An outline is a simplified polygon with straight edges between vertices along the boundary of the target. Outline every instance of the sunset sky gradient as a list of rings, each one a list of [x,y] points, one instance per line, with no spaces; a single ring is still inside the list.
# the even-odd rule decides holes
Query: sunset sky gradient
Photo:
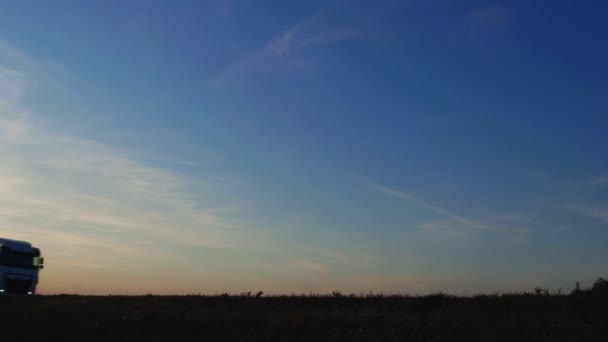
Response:
[[[457,293],[530,290],[536,286],[570,290],[578,280],[585,287],[608,271],[608,25],[608,1],[453,1],[449,0],[317,1],[214,0],[204,1],[59,1],[4,1],[0,3],[0,237],[28,240],[41,249],[47,264],[41,275],[40,293],[121,294],[170,294],[264,291],[268,293],[348,292]]]

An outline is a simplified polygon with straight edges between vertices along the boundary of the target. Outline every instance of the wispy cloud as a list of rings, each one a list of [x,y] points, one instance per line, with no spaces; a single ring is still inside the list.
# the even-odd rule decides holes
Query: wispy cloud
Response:
[[[497,5],[483,7],[477,8],[471,11],[469,15],[469,34],[472,39],[478,37],[484,33],[495,29],[507,23],[508,11],[505,7]]]
[[[50,130],[39,118],[39,113],[30,113],[24,103],[34,73],[0,65],[0,181],[0,230],[3,237],[30,240],[42,248],[49,262],[42,291],[65,291],[75,284],[88,293],[105,293],[119,291],[185,291],[196,287],[198,277],[211,277],[212,272],[228,277],[230,268],[239,267],[243,270],[250,263],[255,263],[261,272],[281,268],[299,274],[326,273],[339,266],[360,267],[369,261],[367,255],[349,247],[327,247],[297,246],[277,229],[259,227],[248,216],[248,206],[232,194],[237,184],[220,175],[190,176],[167,167],[145,162],[150,156],[89,139],[72,132]],[[185,279],[181,288],[168,283],[136,289],[112,280],[122,276],[123,281],[137,284],[137,280],[193,265],[200,262],[215,270],[188,271],[178,276]],[[219,258],[227,257],[232,260],[224,264]],[[278,256],[267,263],[268,255]]]
[[[534,215],[527,213],[520,213],[512,212],[495,214],[472,218],[455,213],[451,210],[430,203],[413,194],[392,188],[358,176],[352,176],[355,180],[364,184],[371,189],[379,193],[401,200],[406,201],[420,208],[436,214],[437,218],[418,223],[417,227],[420,232],[442,238],[457,238],[465,240],[478,241],[482,232],[505,235],[507,242],[520,243],[530,241],[531,233],[540,229],[547,231],[548,229],[538,222]]]
[[[6,70],[20,73],[20,77],[29,79],[30,83],[40,84],[41,83],[50,85],[55,89],[59,90],[65,94],[74,96],[73,92],[55,77],[55,75],[69,75],[69,72],[60,64],[50,61],[45,61],[41,62],[36,60],[0,37],[0,66]]]
[[[234,0],[219,0],[217,5],[216,7],[215,14],[220,17],[227,17],[231,15],[233,8],[234,4]]]
[[[32,58],[4,40],[0,38],[0,64],[7,65],[11,65],[21,70],[35,70],[39,69],[39,64]]]
[[[238,217],[239,208],[224,205],[202,206],[206,199],[199,194],[219,195],[216,190],[227,188],[222,184],[209,184],[164,169],[147,166],[114,148],[103,144],[72,136],[57,135],[35,126],[28,115],[15,115],[4,111],[0,115],[0,182],[3,190],[0,198],[5,201],[3,208],[5,215],[14,219],[39,216],[47,218],[40,223],[45,226],[52,224],[102,228],[109,231],[134,232],[145,234],[151,238],[165,239],[192,245],[221,245],[235,242],[239,237],[232,230],[238,226],[232,218]],[[6,229],[15,230],[7,225]]]
[[[24,83],[24,74],[12,69],[0,65],[0,80],[2,80],[2,83],[0,83],[0,101],[2,101],[3,105],[13,104],[18,98],[22,96],[25,90]]]
[[[240,82],[252,76],[259,76],[275,71],[294,71],[308,65],[309,61],[302,56],[302,52],[313,48],[325,46],[351,40],[364,40],[370,38],[374,35],[371,31],[355,27],[334,26],[330,20],[328,11],[322,11],[305,19],[282,32],[258,49],[244,54],[235,61],[224,68],[211,82],[212,87],[219,87],[234,82]]]
[[[269,42],[265,48],[268,51],[272,52],[274,56],[286,58],[302,49],[349,40],[358,40],[371,37],[371,32],[351,27],[324,28],[323,22],[327,16],[323,11],[295,25],[283,32],[276,38]]]
[[[608,187],[608,176],[604,175],[601,175],[597,176],[588,178],[582,182],[583,185],[595,188],[601,188]]]
[[[597,219],[605,223],[608,223],[608,209],[599,207],[589,206],[584,206],[576,205],[574,206],[568,206],[568,208],[577,212],[578,213],[591,218]]]
[[[469,229],[462,229],[455,225],[453,221],[439,220],[432,221],[422,222],[417,225],[418,230],[423,233],[432,236],[439,238],[452,240],[456,239],[461,240],[465,240],[478,241],[477,235],[472,233],[474,232]]]
[[[443,208],[429,203],[417,197],[412,194],[391,188],[374,182],[360,177],[353,177],[357,180],[364,183],[372,189],[376,191],[395,198],[408,201],[420,207],[441,215],[468,226],[474,228],[480,227],[479,223],[466,217],[452,213],[452,212]]]
[[[3,237],[29,240],[42,247],[50,263],[49,272],[44,273],[56,283],[75,269],[103,268],[115,271],[125,267],[137,274],[142,265],[153,262],[165,263],[185,256],[174,248],[214,249],[233,249],[248,248],[271,243],[260,239],[258,230],[247,224],[244,218],[245,208],[231,194],[231,185],[222,177],[194,178],[167,168],[146,165],[137,155],[109,145],[65,132],[51,131],[37,120],[37,113],[30,113],[22,102],[31,81],[35,81],[31,73],[0,65],[0,229]]]

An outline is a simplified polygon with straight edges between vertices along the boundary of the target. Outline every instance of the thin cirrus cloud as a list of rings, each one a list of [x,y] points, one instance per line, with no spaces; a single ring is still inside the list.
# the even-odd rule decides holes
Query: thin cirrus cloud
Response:
[[[368,267],[373,251],[361,253],[362,245],[341,238],[340,245],[309,248],[290,240],[277,229],[261,228],[247,218],[248,208],[231,194],[234,185],[220,177],[190,177],[168,168],[151,166],[141,160],[146,158],[100,142],[74,135],[51,131],[38,120],[36,113],[30,113],[24,103],[30,83],[40,69],[26,72],[13,67],[0,66],[0,187],[0,228],[3,237],[30,240],[43,249],[49,262],[42,291],[46,293],[69,292],[73,283],[88,293],[103,293],[121,291],[190,291],[204,278],[233,277],[228,270],[234,267],[242,268],[251,263],[259,265],[261,272],[276,276],[275,268],[298,273],[284,276],[289,279],[309,274],[327,273],[337,267]],[[143,277],[159,277],[167,272],[204,261],[207,268],[196,273],[182,271],[183,287],[176,288],[169,284],[142,287],[136,282]],[[264,284],[264,289],[271,288],[267,279],[235,279],[235,284]],[[314,283],[315,288],[327,290],[328,282],[320,280]],[[110,281],[122,277],[121,283]],[[271,263],[264,261],[273,256]]]
[[[590,178],[589,178],[583,181],[582,184],[593,188],[602,188],[608,186],[608,176],[604,175],[599,175],[601,176],[597,176]]]
[[[244,53],[233,62],[222,69],[210,83],[212,87],[219,88],[248,80],[252,77],[274,72],[295,71],[309,65],[310,61],[303,57],[302,53],[307,50],[347,41],[363,41],[374,37],[375,33],[369,30],[355,27],[332,27],[328,11],[322,11],[295,24],[272,39],[259,49]]]
[[[604,223],[608,224],[608,209],[604,208],[597,207],[591,206],[583,206],[577,205],[579,206],[569,206],[568,208],[576,212],[581,215],[598,220]]]
[[[508,11],[505,7],[497,5],[483,7],[477,8],[471,11],[469,17],[469,33],[471,38],[475,38],[480,36],[486,32],[494,30],[506,24],[508,17]]]
[[[161,248],[165,245],[218,248],[235,248],[250,244],[252,232],[243,225],[240,218],[244,209],[228,200],[230,184],[220,184],[215,181],[194,179],[167,169],[149,166],[118,149],[89,139],[52,132],[38,124],[36,118],[20,103],[27,91],[28,74],[8,67],[0,67],[0,221],[3,236],[34,241],[43,247],[48,258],[53,260],[53,265],[71,265],[85,268],[112,267],[112,262],[131,256],[142,262],[147,258],[157,258],[161,255],[180,255]],[[147,247],[151,245],[161,246],[151,255]],[[204,204],[213,199],[214,206]]]
[[[408,202],[437,216],[436,218],[419,222],[416,226],[421,233],[436,237],[452,239],[456,238],[469,241],[481,241],[484,233],[498,234],[504,237],[507,243],[525,243],[530,241],[532,233],[536,231],[554,231],[556,228],[549,228],[541,222],[532,214],[511,212],[486,215],[482,217],[472,218],[457,214],[452,211],[430,203],[413,194],[401,191],[358,176],[353,176],[354,180],[363,184],[374,191],[393,198]]]
[[[11,94],[15,97],[14,90],[21,92],[23,92],[23,82],[19,83],[14,82],[6,83],[7,77],[14,79],[18,77],[22,81],[28,79],[37,83],[45,83],[62,92],[69,95],[74,96],[73,92],[55,78],[53,74],[68,74],[67,70],[58,64],[50,62],[40,63],[30,56],[12,45],[7,41],[0,37],[0,66],[4,79],[4,87],[8,86],[9,88],[5,88],[1,89],[0,97],[6,98],[6,93]],[[17,89],[12,89],[11,87],[22,87]],[[19,93],[16,97],[20,97],[23,93]],[[21,72],[27,69],[27,73]],[[20,75],[14,75],[16,71]],[[6,67],[11,65],[11,68]]]
[[[388,196],[402,200],[408,201],[418,206],[462,224],[472,228],[476,228],[480,226],[477,222],[468,218],[452,213],[452,212],[440,207],[429,203],[411,194],[385,186],[361,177],[355,176],[354,179],[363,183],[373,190]]]
[[[215,10],[215,14],[220,17],[227,17],[231,15],[233,8],[234,5],[233,0],[220,0],[217,5]]]

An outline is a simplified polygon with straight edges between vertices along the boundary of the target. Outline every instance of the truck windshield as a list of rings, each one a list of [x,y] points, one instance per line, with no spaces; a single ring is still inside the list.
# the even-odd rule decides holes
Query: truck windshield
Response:
[[[5,247],[0,249],[0,265],[23,268],[30,268],[35,269],[40,267],[40,257],[32,253],[27,253],[15,251]]]

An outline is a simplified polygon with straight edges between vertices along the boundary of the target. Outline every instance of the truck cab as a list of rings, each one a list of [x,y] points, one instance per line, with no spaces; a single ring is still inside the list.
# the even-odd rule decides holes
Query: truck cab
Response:
[[[39,272],[43,267],[44,260],[41,256],[40,250],[34,247],[28,242],[0,238],[0,295],[9,294],[19,294],[32,295],[36,293],[36,289],[39,277]]]

